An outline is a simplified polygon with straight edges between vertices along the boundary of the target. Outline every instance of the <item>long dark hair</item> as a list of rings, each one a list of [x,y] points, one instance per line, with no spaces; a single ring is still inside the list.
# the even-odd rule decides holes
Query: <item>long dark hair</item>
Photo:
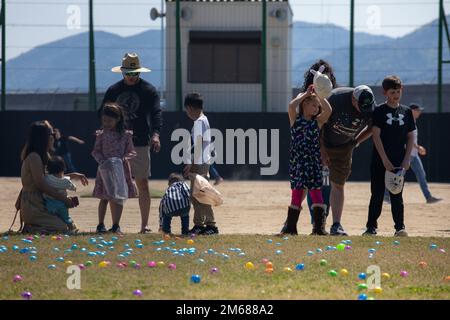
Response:
[[[312,84],[313,84],[314,75],[310,72],[310,68],[311,69],[318,71],[320,67],[324,64],[325,68],[323,72],[330,76],[329,77],[331,81],[333,88],[337,87],[336,79],[334,75],[333,69],[329,63],[321,59],[317,61],[309,68],[308,68],[304,75],[304,80],[303,85],[301,89],[301,92],[306,92],[308,87]]]
[[[108,116],[118,120],[118,121],[115,128],[117,132],[121,133],[121,134],[125,132],[125,125],[124,112],[122,108],[119,104],[112,102],[106,102],[103,107],[102,110],[102,115]]]
[[[21,159],[23,162],[30,153],[35,152],[39,155],[44,165],[46,165],[49,159],[49,137],[53,134],[52,129],[50,123],[46,120],[42,121],[37,121],[32,123],[29,129],[26,143],[22,151],[21,155]]]

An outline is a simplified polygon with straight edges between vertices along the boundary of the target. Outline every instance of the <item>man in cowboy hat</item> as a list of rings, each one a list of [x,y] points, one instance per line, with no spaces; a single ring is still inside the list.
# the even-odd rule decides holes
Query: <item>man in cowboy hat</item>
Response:
[[[139,204],[141,215],[141,233],[149,232],[148,223],[151,201],[148,183],[148,179],[150,175],[150,147],[155,152],[159,152],[161,147],[159,136],[162,125],[162,112],[160,108],[160,98],[156,89],[150,83],[139,77],[141,72],[150,72],[151,70],[141,66],[137,53],[126,53],[122,60],[122,65],[111,69],[111,72],[122,73],[123,79],[108,88],[103,100],[101,109],[106,102],[115,102],[122,106],[124,110],[127,127],[133,131],[133,142],[138,156],[131,160],[131,166],[132,174],[135,179],[139,193]],[[102,232],[106,231],[105,226],[99,226],[97,232]]]

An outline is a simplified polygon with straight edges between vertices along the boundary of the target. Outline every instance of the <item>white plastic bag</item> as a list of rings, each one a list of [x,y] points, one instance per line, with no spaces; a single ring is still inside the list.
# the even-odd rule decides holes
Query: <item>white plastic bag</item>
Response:
[[[310,71],[314,76],[313,81],[315,93],[321,98],[323,99],[328,98],[331,94],[333,88],[332,83],[328,76],[326,74],[322,74],[325,69],[325,65],[321,65],[318,71],[316,71],[312,69]]]
[[[114,157],[108,159],[99,166],[99,171],[107,196],[113,201],[119,203],[123,203],[124,200],[128,199],[128,186],[125,177],[123,162],[120,158]]]
[[[193,177],[192,192],[192,196],[196,199],[201,203],[210,205],[214,206],[218,206],[223,204],[223,198],[219,191],[218,191],[212,186],[209,183],[204,177],[196,173]]]
[[[404,182],[404,178],[406,171],[402,168],[396,168],[395,167],[394,172],[388,171],[385,172],[385,187],[393,194],[398,194],[403,190]]]

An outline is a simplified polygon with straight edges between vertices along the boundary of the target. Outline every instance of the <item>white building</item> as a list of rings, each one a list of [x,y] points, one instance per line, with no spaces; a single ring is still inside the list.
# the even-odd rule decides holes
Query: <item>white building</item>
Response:
[[[198,1],[180,0],[180,39],[182,100],[187,92],[197,91],[203,95],[207,112],[259,112],[264,111],[263,97],[266,96],[266,111],[271,112],[286,111],[292,95],[291,74],[291,58],[290,54],[291,42],[292,11],[287,0],[266,1],[266,92],[264,96],[264,76],[262,48],[263,44],[262,38],[263,34],[262,2],[245,0],[225,1],[204,0]],[[166,0],[166,74],[167,110],[177,110],[176,95],[176,0]]]

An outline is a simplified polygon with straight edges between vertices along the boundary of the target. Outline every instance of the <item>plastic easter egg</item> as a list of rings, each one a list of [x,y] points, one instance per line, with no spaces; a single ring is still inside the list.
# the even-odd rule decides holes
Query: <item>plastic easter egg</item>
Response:
[[[372,291],[377,294],[381,294],[383,290],[382,289],[381,287],[375,287]]]
[[[281,255],[283,253],[282,250],[276,250],[276,252],[274,252],[278,255]]]
[[[245,268],[248,270],[254,270],[255,268],[254,264],[252,262],[248,262],[245,264]]]
[[[288,272],[292,272],[293,271],[292,268],[288,267],[285,267],[283,270],[283,271]]]
[[[92,266],[93,264],[93,262],[91,261],[87,261],[85,264],[85,266]]]
[[[168,265],[168,268],[171,270],[175,270],[176,268],[176,264],[172,263]]]
[[[158,261],[157,264],[158,267],[162,267],[166,264],[162,261]]]
[[[367,251],[370,253],[375,253],[376,251],[376,249],[372,248],[371,248]]]
[[[368,288],[367,284],[363,283],[359,283],[357,287],[359,291],[367,290]]]
[[[25,300],[31,300],[32,298],[32,293],[28,291],[23,292],[21,293],[21,297]]]
[[[86,267],[84,264],[78,264],[78,267],[81,269],[79,270],[83,270],[87,268]]]
[[[450,282],[450,276],[446,276],[445,278],[444,276],[444,281],[446,282]]]
[[[439,247],[435,244],[431,244],[430,247],[430,249],[434,250],[432,249],[436,249]]]
[[[68,260],[64,262],[66,263],[64,264],[68,265],[72,265],[74,263],[70,260]]]
[[[142,291],[138,289],[133,291],[133,295],[138,296],[138,297],[142,296]]]
[[[269,261],[265,263],[265,267],[268,268],[273,268],[273,263]]]
[[[262,264],[266,265],[265,264],[268,262],[270,261],[266,258],[264,258],[261,260]]]
[[[315,253],[312,251],[308,251],[307,254],[307,256],[311,256]]]
[[[194,244],[194,240],[193,239],[189,239],[186,241],[188,245],[190,245]]]
[[[427,267],[427,263],[424,261],[420,261],[419,263],[419,267],[424,268],[426,268]]]
[[[269,274],[273,273],[274,269],[272,268],[266,268],[265,271],[265,273]]]
[[[33,255],[34,256],[29,256],[29,260],[32,261],[36,261],[37,259],[37,257]]]
[[[200,258],[196,261],[201,264],[205,263],[205,260],[201,258]]]
[[[347,276],[349,272],[348,271],[348,270],[344,268],[340,270],[340,274],[343,276]]]
[[[273,240],[271,239],[267,239],[267,241],[266,239],[267,243],[271,244],[272,242],[273,244]]]
[[[358,276],[359,279],[364,280],[368,277],[367,276],[365,273],[360,273]]]
[[[337,272],[334,270],[329,270],[328,273],[330,276],[335,277],[337,276]]]
[[[108,266],[110,264],[106,261],[102,261],[98,264],[100,268],[104,268]]]
[[[213,274],[219,273],[217,272],[219,271],[217,267],[214,267],[210,269],[210,273]]]
[[[13,278],[13,282],[19,282],[23,280],[22,276],[18,275],[15,275]]]
[[[384,280],[389,280],[390,278],[390,277],[389,273],[382,273],[382,275],[381,275]]]
[[[318,248],[316,249],[316,253],[321,253],[324,251],[322,249]]]
[[[367,298],[368,298],[366,294],[360,294],[357,299],[360,300],[367,300]]]
[[[296,265],[296,270],[303,271],[305,269],[305,265],[301,263],[300,263]]]
[[[409,273],[407,271],[403,270],[400,272],[400,276],[404,278],[408,277]]]
[[[55,269],[56,269],[56,265],[55,264],[51,264],[47,266],[47,268],[52,270]]]
[[[337,245],[336,248],[338,251],[344,251],[345,249],[345,244],[341,243]]]
[[[192,283],[198,284],[199,282],[200,284],[201,279],[200,275],[196,274],[192,275],[190,279]]]
[[[59,262],[64,262],[65,258],[64,260],[64,257],[60,257],[56,258],[56,261]]]
[[[345,247],[346,248],[344,249],[348,251],[352,249],[353,248],[349,245],[346,245]]]
[[[320,265],[322,266],[326,266],[328,262],[326,261],[328,260],[322,259],[320,261]]]
[[[398,245],[400,245],[400,241],[397,240],[392,243],[397,246]]]

